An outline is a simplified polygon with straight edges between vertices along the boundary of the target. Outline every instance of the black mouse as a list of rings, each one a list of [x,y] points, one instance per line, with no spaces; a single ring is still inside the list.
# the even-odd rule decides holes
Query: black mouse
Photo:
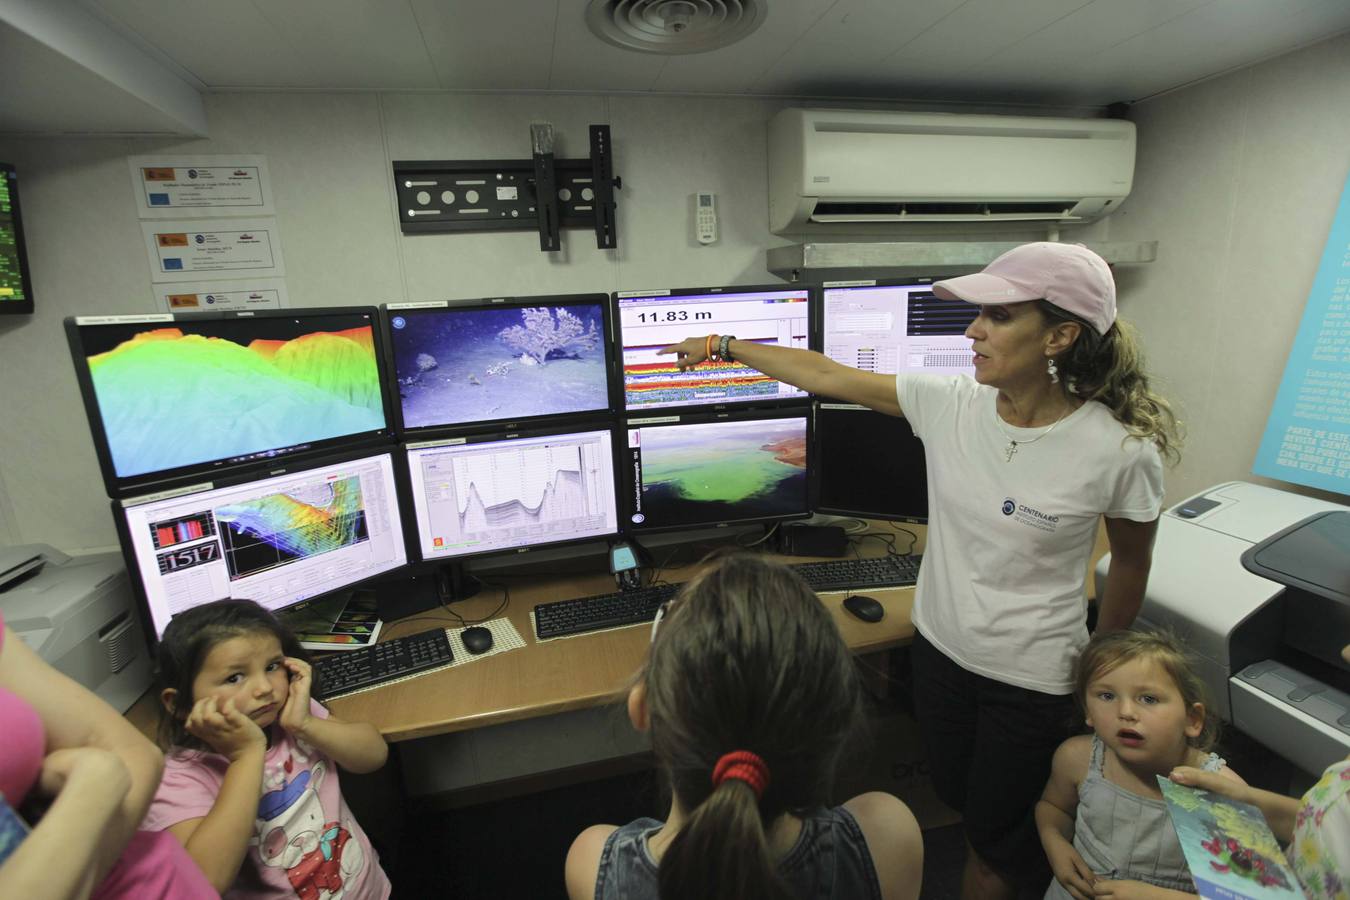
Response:
[[[491,649],[494,643],[492,632],[488,629],[479,625],[465,629],[461,634],[462,643],[469,653],[477,655],[484,653]]]
[[[874,623],[879,621],[885,616],[885,609],[882,604],[870,596],[858,595],[853,595],[846,598],[843,602],[843,607],[857,618],[867,622]]]

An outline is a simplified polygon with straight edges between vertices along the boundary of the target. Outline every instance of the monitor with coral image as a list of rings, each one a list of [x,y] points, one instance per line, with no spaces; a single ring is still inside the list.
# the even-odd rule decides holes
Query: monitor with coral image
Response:
[[[113,510],[127,565],[156,640],[172,616],[198,605],[224,598],[249,598],[276,612],[303,602],[327,596],[405,567],[407,559],[392,450],[360,456],[342,455],[268,471],[265,475],[239,476],[113,502]]]
[[[373,306],[233,313],[71,317],[65,324],[94,440],[110,496],[121,496],[153,484],[178,483],[207,474],[259,466],[302,454],[392,440],[379,334],[381,319]]]
[[[416,433],[445,428],[465,429],[494,425],[511,428],[547,417],[581,417],[614,413],[612,340],[607,294],[591,294],[387,304],[390,361],[398,393],[397,411],[401,433]]]
[[[406,448],[413,523],[422,561],[440,561],[612,537],[619,533],[614,470],[614,431],[609,422],[594,422],[565,429],[553,428],[522,432],[481,434],[466,437],[409,443]]]
[[[747,286],[622,292],[615,295],[619,327],[625,411],[640,415],[649,410],[682,407],[729,408],[739,406],[771,406],[800,402],[809,394],[736,361],[707,362],[682,373],[673,355],[661,355],[657,351],[690,337],[717,334],[769,345],[800,348],[811,348],[812,288],[801,286]]]
[[[628,419],[626,426],[626,446],[620,469],[624,478],[625,529],[629,531],[663,531],[774,522],[809,516],[810,430],[809,408],[769,411],[741,411]]]

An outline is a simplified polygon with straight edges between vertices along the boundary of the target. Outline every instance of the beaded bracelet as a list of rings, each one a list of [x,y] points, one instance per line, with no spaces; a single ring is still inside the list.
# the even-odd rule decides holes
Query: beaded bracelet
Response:
[[[734,359],[729,348],[730,341],[735,339],[735,335],[721,335],[717,353],[720,360],[733,363]]]

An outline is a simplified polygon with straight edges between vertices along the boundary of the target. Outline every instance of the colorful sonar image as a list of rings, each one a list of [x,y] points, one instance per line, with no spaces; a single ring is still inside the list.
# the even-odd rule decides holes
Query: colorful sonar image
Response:
[[[0,304],[10,301],[26,300],[22,267],[24,263],[19,250],[15,203],[11,193],[11,184],[8,173],[0,169]]]
[[[549,307],[413,310],[391,312],[390,322],[397,379],[405,429],[604,410],[609,407],[603,312],[599,303]]]
[[[658,362],[624,364],[624,379],[627,405],[629,409],[649,407],[779,398],[783,391],[778,381],[738,362],[705,362],[687,372],[680,371],[673,356],[665,356]],[[776,345],[777,341],[761,341],[768,344]],[[793,396],[804,396],[799,391]]]
[[[372,328],[365,316],[343,315],[305,318],[272,317],[190,323],[183,318],[162,329],[143,325],[81,326],[80,336],[85,348],[100,415],[117,476],[128,477],[300,447],[328,439],[377,431],[386,427]],[[316,326],[331,318],[341,329],[319,330]]]
[[[225,560],[230,579],[234,581],[291,563],[362,543],[369,539],[359,476],[352,476],[289,493],[278,493],[242,503],[218,507],[214,515],[221,526]]]
[[[791,516],[808,510],[806,463],[806,419],[802,417],[736,422],[722,422],[632,429],[629,442],[640,463],[640,507],[630,515],[635,526],[664,527],[719,524],[730,521]]]

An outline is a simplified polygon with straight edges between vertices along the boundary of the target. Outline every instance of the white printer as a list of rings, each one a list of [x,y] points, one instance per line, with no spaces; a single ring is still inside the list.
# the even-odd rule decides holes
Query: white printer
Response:
[[[1249,483],[1234,482],[1217,485],[1162,513],[1145,600],[1135,627],[1168,626],[1186,640],[1221,717],[1309,773],[1319,773],[1332,762],[1350,754],[1350,673],[1337,651],[1350,640],[1350,605],[1308,594],[1305,589],[1258,575],[1244,567],[1243,554],[1316,514],[1347,511],[1345,506]],[[1095,568],[1097,592],[1100,597],[1110,560],[1108,553]],[[1327,639],[1314,645],[1306,639],[1309,633],[1321,633]],[[1326,547],[1316,552],[1337,555],[1337,549]]]
[[[0,548],[0,608],[7,626],[47,662],[100,697],[120,712],[125,712],[151,684],[151,664],[140,615],[136,607],[121,554],[111,552],[73,558],[44,544]]]

